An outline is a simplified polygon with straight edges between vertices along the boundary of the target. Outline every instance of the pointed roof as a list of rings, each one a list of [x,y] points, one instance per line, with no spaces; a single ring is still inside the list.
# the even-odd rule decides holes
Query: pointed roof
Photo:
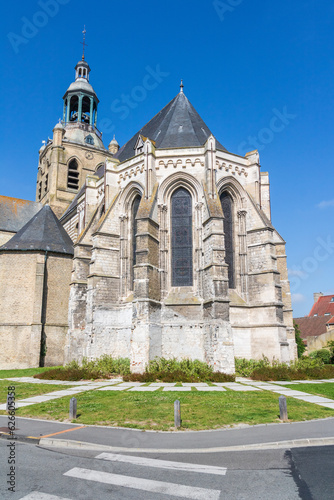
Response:
[[[135,155],[135,147],[139,134],[154,141],[156,148],[161,149],[168,148],[199,147],[204,145],[211,134],[211,132],[200,116],[194,108],[181,89],[181,92],[171,101],[122,147],[114,156],[122,162],[127,160]],[[225,151],[227,150],[217,141],[217,149]]]
[[[74,253],[72,241],[52,210],[49,205],[45,205],[37,214],[30,219],[28,223],[24,226],[6,243],[0,247],[0,251],[4,250],[21,251],[45,251],[73,255]]]

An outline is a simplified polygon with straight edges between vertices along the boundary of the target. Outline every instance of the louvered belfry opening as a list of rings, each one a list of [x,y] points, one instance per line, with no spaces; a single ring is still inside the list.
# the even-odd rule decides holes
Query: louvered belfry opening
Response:
[[[134,269],[133,269],[136,264],[136,237],[138,224],[136,218],[141,199],[139,195],[135,197],[135,198],[132,205],[131,221],[132,239],[132,255],[131,276],[131,283],[132,289],[133,291],[134,281]]]
[[[172,286],[178,287],[181,286],[193,286],[193,264],[192,221],[192,199],[190,193],[184,188],[179,188],[172,194],[171,203],[172,208],[171,212],[172,250]]]
[[[67,188],[78,190],[79,186],[79,179],[78,164],[76,160],[74,159],[69,163],[68,170]]]
[[[223,192],[220,197],[221,205],[223,210],[224,220],[225,247],[225,261],[228,266],[228,270],[229,288],[235,288],[234,252],[233,235],[233,201],[231,197],[228,192]]]

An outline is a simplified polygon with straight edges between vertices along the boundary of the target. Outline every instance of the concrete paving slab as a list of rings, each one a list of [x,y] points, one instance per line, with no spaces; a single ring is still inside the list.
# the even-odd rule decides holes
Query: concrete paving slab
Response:
[[[241,386],[241,384],[239,384],[231,382],[214,382],[214,385],[220,387],[229,387],[230,385],[235,386]]]
[[[292,385],[298,383],[298,381],[271,381],[270,384],[285,385]]]
[[[56,391],[53,393],[52,393],[47,394],[53,397],[62,397],[69,396],[74,394],[78,394],[82,391],[76,390],[75,389],[73,390]]]
[[[330,399],[323,397],[312,395],[308,395],[304,396],[295,396],[294,399],[297,399],[302,400],[307,402],[316,403],[334,403],[334,401]]]
[[[151,382],[150,387],[170,387],[175,386],[175,383],[152,383]]]
[[[223,392],[224,390],[226,393],[226,389],[224,387],[220,387],[208,386],[206,387],[196,387],[197,391],[205,391],[210,392],[215,391],[219,391]]]
[[[255,387],[261,388],[261,389],[275,392],[284,391],[289,391],[290,389],[284,387],[280,388],[279,386],[271,385],[267,384],[269,385],[257,386]]]
[[[22,402],[35,403],[39,403],[46,402],[51,400],[60,398],[62,396],[56,396],[45,395],[41,396],[37,396],[20,400],[18,403]]]
[[[141,386],[145,384],[146,383],[136,382],[121,382],[123,383],[119,384],[119,387],[128,387]]]
[[[165,387],[164,386],[163,391],[171,391],[180,392],[191,391],[191,387]]]
[[[25,406],[29,406],[34,404],[36,403],[25,403],[27,402],[22,403],[19,401],[18,400],[15,404],[15,409],[20,408],[24,408]],[[6,404],[2,404],[1,406],[0,404],[0,410],[2,411],[6,411]]]
[[[125,391],[128,387],[111,386],[106,386],[108,387],[103,387],[96,390],[98,391]]]
[[[287,390],[281,389],[283,390],[279,390],[271,391],[281,395],[292,397],[299,396],[309,396],[310,394],[301,391],[293,390],[285,389]]]
[[[206,383],[182,383],[182,386],[187,387],[208,387],[208,384]]]
[[[297,380],[299,381],[294,381],[295,384],[322,384],[325,382],[318,380]]]
[[[326,407],[334,410],[334,402],[330,403],[316,403],[320,406]]]
[[[128,392],[134,391],[141,392],[149,392],[156,391],[160,388],[159,387],[145,386],[143,387],[134,387],[130,388]]]
[[[29,406],[36,403],[31,402],[19,402],[21,401],[17,402],[16,401],[15,408],[19,408]]]
[[[262,390],[258,387],[247,386],[243,386],[239,385],[241,386],[235,386],[229,387],[231,386],[224,386],[227,388],[233,391],[237,391],[242,392],[240,391],[249,392],[254,391],[258,391]]]

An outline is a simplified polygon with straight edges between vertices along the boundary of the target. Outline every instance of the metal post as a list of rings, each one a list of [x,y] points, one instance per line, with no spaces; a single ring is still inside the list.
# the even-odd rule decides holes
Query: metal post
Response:
[[[181,426],[181,410],[180,401],[178,400],[177,399],[174,403],[174,424],[176,428],[180,428]]]
[[[279,397],[279,402],[280,416],[280,420],[284,421],[288,421],[287,404],[286,397],[282,395],[282,396]]]
[[[77,415],[77,399],[73,397],[74,398],[71,398],[70,402],[69,419],[72,420],[76,419]]]

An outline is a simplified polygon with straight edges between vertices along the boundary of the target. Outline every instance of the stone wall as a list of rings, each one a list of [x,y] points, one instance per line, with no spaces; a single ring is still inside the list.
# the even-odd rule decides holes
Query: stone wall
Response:
[[[42,332],[42,326],[44,322],[44,332],[46,336],[46,348],[45,365],[50,366],[63,364],[64,356],[65,337],[68,327],[68,304],[69,288],[72,260],[70,256],[65,256],[52,254],[48,256],[45,277],[45,254],[41,252],[22,252],[1,252],[0,257],[0,343],[2,347],[0,351],[0,367],[5,368],[22,368],[39,366]]]

